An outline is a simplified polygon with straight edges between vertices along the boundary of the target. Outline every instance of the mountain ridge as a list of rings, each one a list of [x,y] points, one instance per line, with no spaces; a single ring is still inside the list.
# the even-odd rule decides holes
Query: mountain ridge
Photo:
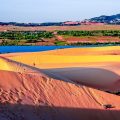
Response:
[[[92,22],[97,22],[109,24],[120,24],[120,14],[115,14],[117,15],[106,16],[108,15],[102,15],[98,17],[94,17],[90,19],[87,19]]]

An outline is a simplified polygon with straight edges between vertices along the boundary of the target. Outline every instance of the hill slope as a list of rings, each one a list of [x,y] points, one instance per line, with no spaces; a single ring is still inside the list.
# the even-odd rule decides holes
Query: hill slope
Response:
[[[102,23],[113,24],[120,24],[120,14],[115,14],[117,15],[105,16],[105,15],[98,17],[91,18],[90,21],[98,22]]]

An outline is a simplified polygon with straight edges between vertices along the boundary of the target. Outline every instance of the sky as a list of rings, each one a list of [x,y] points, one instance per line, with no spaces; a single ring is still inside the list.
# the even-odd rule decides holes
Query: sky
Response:
[[[46,22],[51,22],[70,21],[78,21],[86,19],[103,15],[108,15],[119,14],[120,12],[120,0],[0,0],[0,21],[3,22],[24,22],[28,23],[31,22],[37,23]]]

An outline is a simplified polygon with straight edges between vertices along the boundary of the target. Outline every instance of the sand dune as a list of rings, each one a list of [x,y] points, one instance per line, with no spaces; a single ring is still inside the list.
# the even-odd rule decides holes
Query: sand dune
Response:
[[[0,55],[0,120],[59,120],[63,119],[70,120],[76,119],[74,120],[95,120],[97,119],[102,120],[106,119],[113,120],[119,120],[120,116],[120,97],[112,94],[107,93],[97,89],[110,90],[119,90],[120,86],[120,67],[119,63],[120,59],[119,53],[112,55],[112,50],[119,51],[120,47],[113,47],[109,48],[98,48],[91,49],[90,47],[88,51],[84,51],[80,52],[82,48],[76,49],[67,49],[59,50],[60,55],[56,54],[56,50],[54,51],[42,52],[19,54]],[[113,107],[106,110],[103,106],[109,104]]]
[[[57,50],[47,51],[49,52],[44,52],[28,53],[17,56],[10,57],[10,59],[26,64],[32,66],[39,68],[43,71],[48,75],[56,79],[60,79],[62,80],[76,82],[81,84],[88,85],[88,86],[100,89],[107,90],[116,91],[120,90],[119,79],[120,81],[120,55],[116,54],[112,55],[110,54],[114,51],[118,51],[119,54],[120,47],[100,47],[98,48],[73,48]],[[57,54],[57,53],[61,53],[62,54]],[[75,55],[72,54],[75,53]]]
[[[35,66],[31,66],[21,63],[11,60],[7,58],[1,57],[1,65],[1,70],[11,71],[15,72],[31,74],[31,73],[36,74],[40,72],[41,72],[47,75],[52,78],[59,79],[64,81],[69,82],[76,84],[81,84],[89,86],[95,88],[108,91],[118,91],[120,90],[120,86],[119,82],[120,80],[120,76],[118,72],[119,68],[118,70],[119,66],[113,66],[116,68],[114,71],[113,67],[104,66],[90,67],[74,67],[62,68],[44,69],[36,68]]]
[[[19,54],[14,55],[8,54],[10,56],[6,56],[13,60],[27,64],[33,66],[34,62],[35,64],[35,66],[39,68],[56,68],[75,67],[79,67],[84,66],[82,67],[89,66],[93,66],[91,67],[98,66],[118,66],[120,61],[119,50],[120,52],[120,47],[100,47],[96,48],[96,47],[94,48],[72,48],[56,50],[47,51],[43,52],[27,53],[19,55]]]

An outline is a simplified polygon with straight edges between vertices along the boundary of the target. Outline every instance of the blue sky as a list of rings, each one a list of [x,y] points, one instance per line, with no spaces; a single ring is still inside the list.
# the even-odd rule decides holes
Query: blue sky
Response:
[[[0,0],[0,21],[7,22],[11,21],[14,22],[54,22],[72,20],[76,21],[78,20],[82,20],[86,18],[97,17],[95,16],[105,15],[109,15],[116,14],[120,13],[120,0]]]

